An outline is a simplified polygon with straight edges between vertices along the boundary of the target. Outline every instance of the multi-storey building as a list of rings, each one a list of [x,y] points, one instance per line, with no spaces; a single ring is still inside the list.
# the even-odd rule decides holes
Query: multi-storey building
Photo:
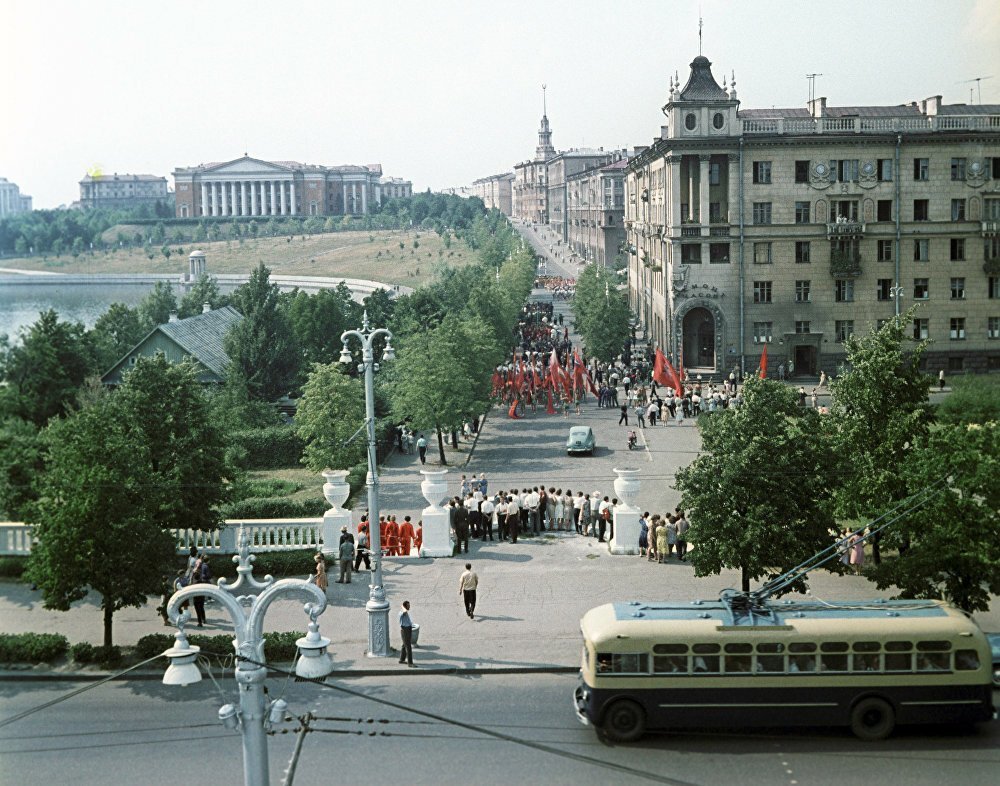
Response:
[[[795,375],[834,371],[844,357],[843,340],[917,304],[911,334],[932,340],[926,359],[928,369],[1000,371],[1000,105],[945,105],[939,97],[897,106],[830,107],[822,97],[805,108],[740,110],[734,81],[720,87],[705,56],[694,59],[686,85],[672,79],[660,138],[627,165],[626,218],[630,302],[655,344],[682,358],[685,367],[723,373],[737,365],[753,371],[766,344],[770,364],[792,363]]]
[[[363,215],[371,212],[370,206],[381,203],[384,195],[381,189],[382,165],[350,165],[330,167],[287,161],[269,162],[245,156],[229,162],[205,164],[174,170],[176,214],[179,218],[210,216],[296,216]],[[391,178],[386,184],[394,196],[412,195],[412,184],[407,181]]]
[[[379,193],[379,199],[377,200],[380,204],[390,199],[399,198],[407,198],[412,196],[412,182],[401,178],[389,177],[382,177],[376,189]]]
[[[603,150],[572,149],[557,153],[546,161],[546,168],[548,223],[550,227],[565,243],[569,236],[568,215],[568,178],[592,168],[610,163],[614,158],[614,154]]]
[[[537,224],[547,223],[548,219],[546,162],[557,154],[552,144],[552,133],[544,104],[544,91],[543,93],[543,113],[538,133],[538,142],[533,160],[515,164],[512,194],[512,214],[515,218]]]
[[[507,216],[512,216],[512,185],[514,178],[514,173],[507,172],[478,179],[473,182],[471,192],[476,196],[483,200],[486,209],[497,209]]]
[[[566,180],[567,208],[567,242],[571,251],[587,261],[613,268],[625,242],[624,215],[624,181],[627,158],[621,153],[617,153],[618,160],[608,164],[594,166],[581,172],[568,176]]]
[[[168,198],[168,186],[166,177],[144,174],[121,174],[115,173],[112,175],[88,174],[79,182],[80,190],[80,206],[85,209],[100,208],[131,209],[144,204],[152,206],[159,202],[165,203]]]
[[[0,218],[11,216],[21,213],[32,211],[32,197],[27,195],[22,195],[17,184],[10,182],[6,178],[0,177]]]

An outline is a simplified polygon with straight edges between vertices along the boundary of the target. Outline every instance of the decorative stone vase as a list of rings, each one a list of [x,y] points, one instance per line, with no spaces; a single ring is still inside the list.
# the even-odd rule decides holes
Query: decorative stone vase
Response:
[[[443,469],[441,470],[420,470],[421,474],[424,475],[424,479],[421,483],[421,491],[426,500],[432,508],[440,508],[443,502],[448,499],[448,484],[445,476],[449,470]]]
[[[639,478],[640,470],[635,468],[629,468],[619,469],[615,468],[613,471],[618,475],[613,484],[616,495],[620,501],[620,506],[627,510],[635,510],[635,502],[638,496],[641,486],[641,482]]]
[[[326,500],[331,506],[331,512],[341,512],[341,507],[346,501],[350,494],[350,487],[346,479],[349,473],[345,470],[324,470],[322,474],[326,480],[323,486],[323,493]]]

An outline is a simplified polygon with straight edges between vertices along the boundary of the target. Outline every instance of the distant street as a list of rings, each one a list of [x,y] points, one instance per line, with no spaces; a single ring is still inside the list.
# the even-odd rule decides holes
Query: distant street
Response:
[[[951,783],[973,786],[993,784],[1000,766],[1000,725],[995,723],[968,733],[926,728],[905,729],[883,743],[860,743],[844,729],[684,732],[651,736],[634,745],[609,745],[578,723],[569,707],[574,675],[430,676],[408,673],[396,677],[353,680],[337,683],[353,691],[440,716],[434,719],[313,685],[289,685],[285,695],[291,715],[315,714],[314,730],[303,743],[294,786],[329,784],[548,784],[559,785],[651,783],[745,785],[805,784],[938,786]],[[28,786],[71,782],[79,786],[132,783],[153,786],[213,782],[240,783],[241,739],[215,721],[222,699],[208,680],[187,688],[170,688],[149,681],[105,685],[0,730],[0,782]],[[63,695],[78,684],[35,685],[23,684],[0,687],[2,717]],[[292,754],[296,735],[284,733],[268,738],[272,784],[281,783]],[[285,691],[283,679],[268,681],[272,697]],[[232,681],[221,683],[232,702]],[[450,719],[476,728],[451,725]],[[295,720],[282,728],[297,728]]]

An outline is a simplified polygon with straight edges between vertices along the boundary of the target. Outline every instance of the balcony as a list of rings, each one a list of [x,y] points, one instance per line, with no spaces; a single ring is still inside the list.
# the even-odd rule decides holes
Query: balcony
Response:
[[[981,222],[982,230],[982,237],[996,237],[1000,231],[1000,220],[997,220],[985,220]]]
[[[833,278],[855,278],[860,276],[862,272],[861,266],[862,260],[860,254],[847,252],[838,250],[831,250],[830,273]]]
[[[986,274],[992,276],[996,276],[1000,275],[1000,257],[995,258],[986,259],[983,265],[983,269]]]
[[[701,226],[684,226],[681,230],[681,237],[701,237]]]
[[[864,236],[865,230],[865,224],[862,222],[846,220],[841,220],[831,223],[827,223],[827,233],[828,239],[843,238],[859,238]]]

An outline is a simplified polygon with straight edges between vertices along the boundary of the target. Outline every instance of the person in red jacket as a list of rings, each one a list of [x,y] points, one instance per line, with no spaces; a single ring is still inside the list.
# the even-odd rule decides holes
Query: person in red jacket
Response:
[[[379,517],[379,545],[381,553],[377,556],[382,556],[386,553],[387,545],[387,531],[388,523],[384,515]]]
[[[409,556],[411,549],[411,543],[414,537],[414,530],[412,525],[410,516],[404,516],[404,522],[399,527],[399,553],[403,556]]]
[[[422,521],[418,521],[418,522],[414,537],[414,547],[418,556],[420,556],[420,550],[422,546],[422,539],[423,535],[422,526]]]
[[[388,550],[388,556],[399,556],[399,526],[396,521],[395,515],[390,515],[386,530],[386,541],[385,546]]]

